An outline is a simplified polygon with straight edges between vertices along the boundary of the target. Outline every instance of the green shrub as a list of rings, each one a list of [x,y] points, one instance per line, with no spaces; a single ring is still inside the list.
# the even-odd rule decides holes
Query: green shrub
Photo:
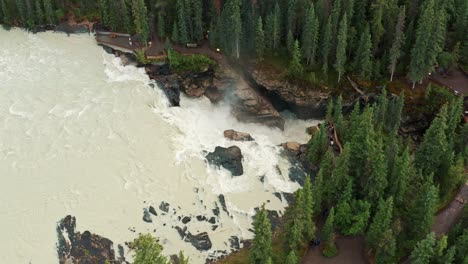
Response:
[[[328,245],[329,244],[325,245],[322,251],[323,256],[327,257],[328,258],[332,258],[338,255],[338,251],[335,245],[334,244]]]
[[[60,9],[57,9],[55,12],[55,14],[58,20],[61,21],[64,19],[65,15],[65,14],[64,10]]]
[[[216,64],[213,60],[204,55],[197,54],[193,55],[183,55],[173,50],[168,50],[168,58],[172,69],[177,72],[201,72],[207,69],[207,68]]]

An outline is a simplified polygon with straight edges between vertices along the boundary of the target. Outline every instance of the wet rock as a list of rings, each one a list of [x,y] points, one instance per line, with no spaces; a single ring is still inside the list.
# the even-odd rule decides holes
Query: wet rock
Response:
[[[235,236],[231,236],[229,239],[230,245],[231,250],[236,251],[238,251],[240,248],[240,242],[239,237]]]
[[[246,82],[241,78],[235,86],[235,98],[236,104],[234,105],[233,112],[236,118],[242,122],[251,123],[260,123],[272,127],[277,127],[283,130],[285,121],[284,120],[273,106],[268,99],[259,94]]]
[[[116,259],[112,241],[108,239],[95,234],[93,234],[88,231],[81,233],[76,231],[76,221],[75,217],[68,215],[59,222],[57,226],[58,244],[57,248],[59,259],[59,263],[63,264],[66,263],[104,263],[107,261],[111,263],[126,263],[124,258]]]
[[[220,203],[223,210],[224,211],[229,215],[229,212],[227,210],[225,198],[223,194],[220,194],[218,197],[218,199]]]
[[[301,145],[301,144],[297,142],[287,142],[280,145],[286,150],[299,153]]]
[[[212,103],[216,103],[220,102],[223,98],[223,94],[218,88],[214,86],[211,86],[207,88],[204,94],[211,102]]]
[[[217,216],[219,216],[220,212],[220,210],[216,202],[215,204],[215,208],[212,210],[214,215]]]
[[[215,231],[218,227],[218,225],[213,225],[212,227],[212,231]]]
[[[167,213],[169,210],[169,208],[170,204],[166,202],[162,201],[159,207],[160,210]]]
[[[246,239],[248,240],[242,240],[241,242],[243,246],[243,248],[247,248],[247,249],[251,248],[252,244],[252,240],[250,239]]]
[[[148,223],[152,223],[152,220],[151,215],[147,209],[145,207],[143,215],[143,221],[147,222]]]
[[[208,221],[209,223],[214,224],[216,223],[216,218],[215,217],[211,217]]]
[[[205,94],[205,92],[208,88],[213,87],[213,80],[214,72],[211,68],[210,70],[200,73],[188,73],[180,76],[180,87],[183,92],[190,97],[200,97]]]
[[[186,216],[184,217],[183,217],[181,221],[182,221],[183,224],[186,224],[191,221],[191,217]]]
[[[312,136],[314,135],[320,130],[318,126],[313,126],[306,128],[307,135],[308,134]]]
[[[185,241],[191,243],[197,250],[202,251],[206,251],[210,249],[211,249],[212,245],[211,241],[207,233],[205,232],[195,235],[190,234],[192,233],[188,233],[185,239]]]
[[[235,141],[254,141],[254,140],[250,134],[233,130],[228,130],[224,131],[224,137]]]
[[[287,203],[290,204],[294,201],[294,194],[290,193],[282,193],[283,196]]]
[[[282,200],[282,198],[281,193],[275,192],[272,194],[277,197],[281,202]]]
[[[239,176],[243,174],[242,155],[240,148],[236,146],[232,146],[228,148],[219,147],[216,147],[214,152],[209,153],[206,157],[209,163],[217,166],[221,166],[230,171],[233,176]]]
[[[207,220],[206,216],[205,216],[200,215],[196,216],[197,220],[201,222],[202,221],[206,221]]]
[[[175,106],[176,107],[180,106],[180,94],[179,85],[177,79],[175,79],[168,77],[169,78],[160,79],[155,82],[159,85],[158,86],[164,93],[168,99],[171,106]]]
[[[157,216],[157,213],[154,207],[152,206],[149,207],[149,212],[155,216]]]

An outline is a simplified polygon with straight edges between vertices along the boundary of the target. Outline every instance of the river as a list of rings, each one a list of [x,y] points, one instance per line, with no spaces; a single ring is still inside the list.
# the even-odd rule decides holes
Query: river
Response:
[[[286,115],[286,130],[282,131],[258,125],[240,123],[231,115],[229,104],[212,105],[207,98],[191,99],[181,96],[181,108],[171,108],[160,88],[153,89],[143,69],[122,65],[119,59],[104,52],[90,35],[66,35],[49,32],[33,34],[17,29],[7,31],[0,29],[0,257],[2,263],[17,263],[48,264],[57,262],[56,243],[56,223],[67,214],[76,215],[78,231],[88,230],[113,240],[116,245],[132,240],[140,233],[149,232],[158,237],[167,255],[183,250],[191,257],[191,263],[204,263],[205,258],[215,250],[229,250],[229,238],[234,235],[244,239],[253,237],[249,230],[254,209],[265,202],[267,208],[282,211],[287,204],[274,196],[274,192],[292,192],[298,188],[297,184],[289,181],[287,175],[290,164],[279,156],[279,144],[290,140],[305,142],[309,139],[304,130],[314,121],[300,121]],[[182,241],[174,226],[184,227],[178,217],[202,215],[211,218],[219,194],[224,194],[229,215],[224,210],[216,220],[217,229],[213,231],[210,222],[193,220],[186,225],[192,234],[207,231],[214,246],[209,252],[199,252],[189,243]],[[204,151],[213,151],[215,146],[238,146],[243,150],[245,174],[234,178],[227,171],[212,168],[204,161]],[[162,200],[170,204],[170,212],[164,215],[159,211],[151,224],[142,221],[143,209],[151,205],[158,208]],[[234,129],[251,133],[256,142],[232,142],[222,138],[225,129]],[[276,169],[277,164],[283,173]]]

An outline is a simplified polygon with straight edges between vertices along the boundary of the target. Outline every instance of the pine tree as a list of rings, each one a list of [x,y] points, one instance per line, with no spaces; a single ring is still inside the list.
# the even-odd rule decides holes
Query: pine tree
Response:
[[[98,3],[100,15],[101,21],[104,25],[108,25],[109,21],[108,14],[108,7],[107,0],[99,0]],[[51,3],[50,2],[50,0],[44,0],[46,8],[46,13],[47,11],[47,2]],[[52,10],[51,11],[52,13]]]
[[[287,3],[287,21],[286,28],[287,32],[291,32],[292,35],[295,32],[296,28],[296,18],[297,20],[296,13],[296,8],[297,0],[288,0]]]
[[[343,100],[341,95],[340,94],[335,105],[333,116],[333,119],[335,123],[335,127],[337,131],[338,135],[338,137],[340,137],[343,131]]]
[[[329,17],[326,24],[325,24],[321,38],[322,39],[321,46],[322,67],[322,69],[325,75],[327,75],[328,69],[330,50],[331,46],[332,34],[331,30],[332,30],[331,18]]]
[[[27,21],[27,13],[25,4],[24,0],[17,0],[15,1],[18,12],[20,17],[23,24],[26,25]]]
[[[434,215],[438,201],[438,195],[437,188],[430,183],[426,181],[420,189],[415,201],[411,210],[411,216],[408,220],[408,230],[407,230],[410,240],[417,241],[423,238],[429,231],[434,219]]]
[[[372,50],[371,52],[372,46],[371,37],[368,24],[361,35],[354,64],[354,68],[359,71],[361,77],[368,80],[371,76],[372,70]]]
[[[375,54],[381,41],[382,37],[384,33],[384,28],[382,22],[383,10],[385,3],[386,0],[378,0],[371,6],[372,18],[371,22],[372,32],[372,45],[374,54]]]
[[[304,223],[303,221],[304,228],[304,237],[306,241],[311,241],[315,236],[315,225],[313,221],[314,206],[313,193],[310,176],[307,176],[305,179],[303,188],[304,204]]]
[[[171,35],[172,41],[174,41],[176,43],[180,43],[179,35],[178,30],[178,26],[176,20],[173,25],[172,33]]]
[[[313,64],[315,63],[315,59],[317,46],[318,36],[318,31],[319,23],[317,18],[315,15],[314,5],[312,4],[307,10],[306,21],[304,27],[303,26],[302,45],[303,55],[306,59],[308,64],[312,63]]]
[[[371,152],[370,154],[372,158],[370,166],[371,172],[364,186],[364,192],[366,195],[367,201],[375,205],[379,199],[384,196],[387,185],[387,163],[385,155],[382,148],[382,143],[380,137],[372,148]]]
[[[431,261],[434,255],[434,248],[436,244],[436,239],[435,235],[432,231],[425,239],[420,241],[416,246],[410,256],[411,263],[418,264],[427,264],[431,263]]]
[[[392,230],[390,229],[386,229],[383,234],[381,234],[380,242],[380,246],[376,249],[376,254],[375,263],[387,264],[391,264],[395,263],[395,259],[394,259],[396,252],[396,240]]]
[[[448,149],[448,144],[446,135],[447,123],[446,125],[447,115],[447,107],[443,106],[438,115],[433,121],[431,125],[424,135],[423,141],[417,150],[415,156],[415,163],[416,167],[422,170],[422,174],[426,176],[435,175],[439,175],[439,171],[442,165],[443,157],[447,155]]]
[[[334,225],[335,211],[334,207],[332,207],[323,227],[321,235],[322,235],[322,239],[324,243],[324,248],[322,252],[325,256],[330,257],[336,255],[336,251],[337,251],[335,243]]]
[[[129,33],[131,28],[131,24],[129,16],[128,7],[126,1],[127,0],[120,0],[120,13],[121,23],[121,27],[125,32]]]
[[[345,13],[341,21],[338,36],[338,40],[336,54],[335,68],[338,73],[338,82],[340,82],[341,78],[345,71],[346,56],[347,38],[347,16]]]
[[[393,78],[397,63],[400,58],[402,54],[402,47],[404,40],[404,31],[406,11],[405,6],[400,7],[400,12],[398,16],[398,20],[395,29],[394,37],[391,49],[390,50],[390,62],[389,66],[390,76],[390,81],[393,81]]]
[[[315,182],[313,195],[313,199],[315,203],[315,208],[314,210],[315,214],[319,214],[321,211],[323,203],[328,206],[330,202],[331,198],[331,191],[328,189],[331,187],[331,183],[332,173],[334,165],[334,156],[332,150],[328,149],[325,154],[320,164],[320,169],[316,177]]]
[[[366,241],[370,248],[374,250],[374,252],[378,250],[384,246],[383,243],[385,243],[383,239],[382,234],[384,234],[386,230],[390,229],[390,226],[392,222],[393,208],[393,197],[386,200],[380,199],[377,209],[377,211],[369,227],[369,229],[366,235]]]
[[[41,1],[35,1],[35,12],[36,24],[40,25],[44,23],[44,13],[41,6]]]
[[[226,35],[225,33],[226,40],[229,40],[229,46],[230,50],[235,57],[239,60],[240,54],[240,43],[242,30],[242,26],[240,10],[240,0],[228,0],[225,5],[223,12],[223,16],[225,20],[223,24]]]
[[[162,254],[163,247],[159,243],[157,239],[153,237],[149,234],[141,235],[132,243],[132,248],[135,252],[134,259],[134,264],[168,264],[167,258],[164,256]]]
[[[349,176],[349,165],[350,167],[349,159],[350,155],[349,148],[345,147],[342,153],[338,156],[335,167],[333,171],[333,185],[332,189],[333,189],[332,195],[334,196],[331,200],[335,203],[342,200],[348,200],[349,203],[352,196],[350,193],[350,197],[343,197],[346,193],[347,189],[350,188],[349,183],[350,185]]]
[[[253,225],[254,229],[254,238],[252,242],[252,247],[250,250],[250,255],[249,259],[250,263],[255,264],[259,264],[266,263],[268,259],[270,259],[272,255],[271,232],[271,226],[264,204],[261,209],[257,214],[254,221]]]
[[[176,6],[177,10],[177,15],[178,35],[178,42],[181,44],[187,44],[189,41],[188,31],[186,21],[186,15],[185,11],[184,0],[177,0]]]
[[[255,42],[256,48],[256,52],[257,60],[261,61],[262,60],[263,60],[265,52],[265,35],[263,29],[263,24],[262,19],[260,16],[258,19],[257,25]]]
[[[165,30],[165,21],[160,12],[159,11],[157,20],[158,26],[158,36],[161,38],[165,38],[166,35]]]
[[[117,9],[116,5],[118,4],[118,1],[109,1],[108,4],[108,25],[113,31],[117,30],[118,21],[117,20]]]
[[[428,73],[432,71],[433,64],[431,53],[432,52],[433,38],[434,8],[434,0],[426,0],[423,5],[421,15],[419,16],[417,29],[416,34],[416,39],[413,46],[411,50],[411,59],[409,67],[408,77],[413,83],[413,87],[416,82],[421,81],[426,75]]]
[[[1,21],[5,24],[9,24],[10,22],[10,17],[11,19],[10,13],[10,9],[9,11],[8,7],[5,2],[7,0],[0,0],[0,8],[2,12],[1,14],[1,16],[2,14],[0,22]]]
[[[149,34],[149,29],[147,13],[147,9],[144,0],[135,0],[133,3],[132,11],[133,13],[135,26],[136,28],[136,32],[141,35],[141,40],[144,45],[146,45],[148,40]]]
[[[409,148],[407,147],[404,151],[401,156],[397,156],[393,165],[389,179],[389,190],[388,192],[389,196],[393,196],[396,204],[396,208],[402,208],[405,202],[406,193],[408,189],[410,173],[410,157]]]
[[[309,142],[308,157],[310,162],[317,164],[319,163],[322,157],[326,152],[328,148],[328,140],[326,132],[325,127],[324,125],[321,125],[319,131],[314,135],[313,139]]]
[[[48,24],[54,24],[55,20],[55,16],[54,14],[52,5],[51,0],[44,0],[44,4],[45,14],[46,20]]]
[[[294,37],[292,31],[288,31],[287,38],[287,49],[290,55],[291,53],[292,55],[294,48]]]
[[[202,0],[193,0],[193,10],[194,18],[193,16],[194,22],[194,37],[196,41],[201,41],[203,38],[203,4]]]
[[[299,264],[298,259],[294,251],[295,250],[291,250],[286,259],[286,260],[285,264]]]
[[[303,67],[301,63],[301,56],[299,44],[298,40],[294,41],[294,45],[292,53],[292,58],[288,68],[288,75],[293,78],[301,77],[303,73]]]
[[[278,2],[276,2],[274,11],[273,16],[272,34],[273,48],[276,49],[277,49],[281,41],[281,26],[280,28],[281,19],[280,8]]]
[[[304,207],[303,209],[304,201],[303,190],[299,189],[296,193],[294,204],[288,208],[290,210],[286,214],[287,214],[285,227],[288,249],[292,251],[298,250],[303,244],[304,238],[303,233],[304,235],[304,225],[303,221],[304,217]]]
[[[184,255],[183,251],[180,251],[179,254],[179,264],[189,264],[189,258]]]

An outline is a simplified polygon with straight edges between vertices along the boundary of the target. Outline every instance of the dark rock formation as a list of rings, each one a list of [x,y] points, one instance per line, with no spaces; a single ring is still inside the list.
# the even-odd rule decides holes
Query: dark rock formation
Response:
[[[239,176],[243,174],[242,158],[242,154],[240,148],[236,146],[232,146],[228,148],[219,147],[216,147],[214,152],[209,153],[206,157],[209,163],[217,166],[221,166],[230,171],[233,176]]]
[[[148,223],[151,223],[152,221],[151,215],[147,208],[144,208],[143,217],[142,219],[144,219],[142,220]]]
[[[59,259],[59,263],[63,264],[66,263],[81,263],[85,264],[104,263],[107,261],[111,263],[128,263],[122,258],[116,259],[112,241],[108,239],[95,234],[93,234],[88,231],[81,233],[76,231],[76,221],[75,217],[68,215],[59,222],[57,226],[58,242],[57,248]]]
[[[210,249],[211,249],[212,245],[211,241],[207,233],[205,232],[195,235],[193,235],[189,232],[186,237],[185,240],[186,242],[190,242],[197,250],[202,251],[206,251]]]
[[[231,236],[229,239],[231,250],[236,251],[238,251],[240,248],[240,242],[239,237],[235,236]]]
[[[170,207],[169,203],[162,201],[159,207],[160,210],[167,213],[169,210],[169,205]]]
[[[288,175],[291,180],[300,184],[303,185],[306,175],[316,170],[315,166],[309,161],[308,156],[308,144],[302,144],[295,142],[287,142],[280,145],[284,148],[282,155],[288,159],[291,164]]]
[[[254,140],[250,134],[233,130],[225,130],[224,133],[224,137],[235,141],[254,141]]]
[[[186,216],[184,217],[183,217],[181,221],[182,221],[183,224],[186,224],[191,221],[191,217]]]
[[[229,211],[228,213],[227,209],[224,195],[222,194],[221,193],[218,197],[218,199],[220,203],[223,210],[224,211],[229,215]]]
[[[152,206],[149,207],[149,212],[155,216],[157,216],[157,213],[154,207]]]
[[[212,103],[217,103],[223,100],[223,93],[215,86],[211,86],[207,88],[204,94]]]
[[[179,77],[181,90],[190,97],[200,97],[204,95],[206,90],[210,87],[213,87],[213,82],[214,70],[210,68],[208,71],[199,73],[188,73],[184,74]]]

